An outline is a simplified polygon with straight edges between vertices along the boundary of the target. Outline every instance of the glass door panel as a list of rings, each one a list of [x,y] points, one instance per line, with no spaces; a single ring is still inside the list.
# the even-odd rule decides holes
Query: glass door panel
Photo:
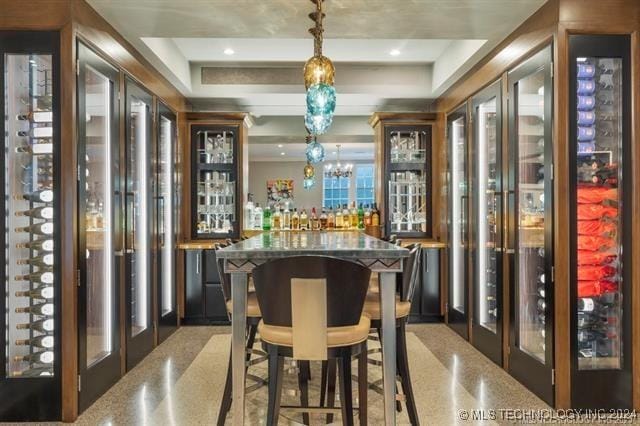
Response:
[[[82,193],[86,197],[81,202],[83,209],[81,215],[85,218],[86,246],[86,344],[86,361],[88,368],[113,352],[113,324],[115,286],[113,247],[113,219],[112,193],[113,193],[111,124],[112,86],[110,79],[87,64],[84,74],[86,117],[85,166],[85,187]]]
[[[159,135],[159,205],[159,216],[158,229],[159,245],[161,252],[161,267],[160,273],[161,281],[161,317],[173,312],[175,306],[174,265],[174,217],[173,209],[174,171],[173,167],[174,163],[173,146],[174,142],[175,122],[160,114]]]
[[[468,190],[466,157],[467,153],[466,142],[465,116],[463,116],[450,123],[450,160],[451,168],[450,172],[451,204],[451,239],[450,243],[451,251],[451,277],[452,283],[450,304],[451,308],[461,313],[466,313],[466,293],[467,289],[466,282],[467,257],[466,248],[468,238],[467,233]]]
[[[499,162],[497,135],[498,131],[496,113],[497,98],[493,97],[477,107],[477,156],[477,178],[479,201],[477,208],[478,226],[477,233],[477,246],[478,256],[477,263],[478,291],[477,295],[479,308],[476,314],[478,323],[493,333],[497,332],[498,307],[497,302],[497,282],[499,274],[496,249],[502,247],[499,238],[499,210],[500,194],[497,188],[497,172],[501,166]]]

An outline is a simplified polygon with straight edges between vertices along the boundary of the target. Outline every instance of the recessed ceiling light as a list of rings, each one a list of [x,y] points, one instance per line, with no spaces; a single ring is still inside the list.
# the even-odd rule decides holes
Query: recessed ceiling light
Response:
[[[285,155],[285,152],[281,152],[280,155],[283,156]]]
[[[282,144],[278,144],[277,147],[279,148],[283,148],[283,145]]]
[[[399,56],[401,54],[400,50],[396,49],[393,49],[388,53],[392,56]]]
[[[234,54],[236,52],[231,48],[226,48],[223,53],[226,55],[230,55],[229,56]]]

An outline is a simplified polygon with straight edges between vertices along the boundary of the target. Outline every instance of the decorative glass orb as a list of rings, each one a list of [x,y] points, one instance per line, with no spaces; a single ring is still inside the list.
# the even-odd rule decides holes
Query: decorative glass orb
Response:
[[[333,114],[336,106],[336,92],[334,87],[326,84],[317,84],[310,87],[307,91],[306,99],[307,107],[307,111],[313,115],[324,114]]]
[[[335,72],[335,68],[331,60],[323,55],[311,57],[306,63],[304,67],[304,75],[305,87],[308,88],[316,84],[321,84],[334,85]]]
[[[314,140],[307,144],[306,151],[306,157],[308,162],[314,164],[323,161],[325,156],[325,151],[323,146],[314,139]]]
[[[316,135],[320,135],[325,133],[331,125],[333,116],[332,114],[324,114],[314,115],[307,112],[305,115],[305,126],[309,133]]]
[[[304,176],[306,178],[313,178],[315,175],[315,171],[314,167],[310,164],[306,164],[303,170]]]
[[[310,189],[314,186],[315,182],[315,178],[305,178],[303,181],[303,185],[304,189]]]

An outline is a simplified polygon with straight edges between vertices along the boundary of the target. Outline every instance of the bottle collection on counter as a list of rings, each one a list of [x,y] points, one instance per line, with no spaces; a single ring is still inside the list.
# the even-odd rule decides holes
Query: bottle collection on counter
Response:
[[[355,202],[351,203],[350,208],[346,203],[341,206],[318,209],[314,206],[310,209],[292,207],[289,202],[282,204],[276,204],[262,208],[258,203],[254,204],[251,200],[245,205],[245,229],[251,230],[363,230],[367,226],[380,226],[380,213],[375,202],[369,206],[361,204],[357,208]]]

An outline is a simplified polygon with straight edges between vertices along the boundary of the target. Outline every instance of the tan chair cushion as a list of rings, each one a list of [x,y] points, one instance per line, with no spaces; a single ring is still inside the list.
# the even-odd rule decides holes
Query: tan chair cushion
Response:
[[[381,311],[379,297],[379,293],[375,293],[368,293],[366,297],[363,309],[363,313],[373,320],[381,320]],[[405,301],[401,301],[399,296],[396,294],[396,318],[403,318],[409,315],[411,307],[411,302]]]
[[[337,347],[348,346],[365,341],[369,333],[370,327],[370,320],[367,316],[362,315],[358,324],[353,326],[331,327],[327,328],[327,347]],[[291,327],[287,327],[267,325],[260,321],[258,328],[261,340],[265,342],[282,346],[292,346],[293,335]]]
[[[261,318],[261,313],[258,302],[257,297],[255,292],[249,292],[247,298],[247,317]],[[232,313],[233,304],[231,299],[226,302],[226,306],[228,313]]]

